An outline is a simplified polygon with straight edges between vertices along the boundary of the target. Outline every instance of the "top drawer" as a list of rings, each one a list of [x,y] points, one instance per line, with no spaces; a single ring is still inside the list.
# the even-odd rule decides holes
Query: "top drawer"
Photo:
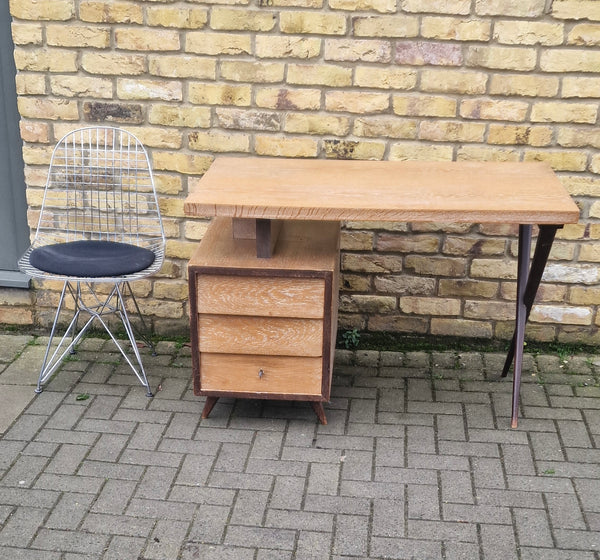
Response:
[[[196,279],[197,287],[197,313],[233,315],[315,318],[322,318],[324,314],[325,282],[323,278],[275,277],[256,277],[203,274],[198,274]]]

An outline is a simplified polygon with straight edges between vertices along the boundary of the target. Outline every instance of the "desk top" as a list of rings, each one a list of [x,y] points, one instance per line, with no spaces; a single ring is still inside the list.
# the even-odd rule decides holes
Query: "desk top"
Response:
[[[469,222],[473,223],[562,224],[578,222],[579,210],[548,164],[536,162],[452,162],[337,160],[218,157],[203,177],[190,183],[190,193],[184,204],[185,213],[196,216],[224,216],[242,218],[322,220]]]

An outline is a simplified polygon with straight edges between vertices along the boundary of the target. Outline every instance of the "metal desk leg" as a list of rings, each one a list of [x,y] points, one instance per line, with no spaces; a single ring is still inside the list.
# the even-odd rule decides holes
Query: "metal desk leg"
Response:
[[[529,269],[529,258],[531,243],[532,225],[520,225],[519,232],[518,269],[517,284],[517,313],[515,330],[507,356],[502,373],[502,377],[506,376],[514,358],[514,367],[512,405],[511,427],[516,429],[518,420],[518,412],[525,326],[533,305],[535,298],[555,236],[557,230],[563,226],[557,225],[540,225],[535,252]]]

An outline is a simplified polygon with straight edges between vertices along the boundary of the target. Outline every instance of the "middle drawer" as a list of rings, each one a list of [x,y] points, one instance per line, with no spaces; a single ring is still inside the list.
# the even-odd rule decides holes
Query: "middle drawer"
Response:
[[[317,357],[323,355],[323,322],[318,319],[306,319],[271,317],[258,317],[198,314],[198,336],[200,352],[272,355],[289,356],[306,356]]]

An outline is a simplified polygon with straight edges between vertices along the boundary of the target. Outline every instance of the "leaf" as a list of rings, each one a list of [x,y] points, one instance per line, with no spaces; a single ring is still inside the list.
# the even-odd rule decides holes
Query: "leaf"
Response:
[[[76,401],[84,401],[89,399],[90,397],[91,396],[87,393],[81,393],[76,396]]]

